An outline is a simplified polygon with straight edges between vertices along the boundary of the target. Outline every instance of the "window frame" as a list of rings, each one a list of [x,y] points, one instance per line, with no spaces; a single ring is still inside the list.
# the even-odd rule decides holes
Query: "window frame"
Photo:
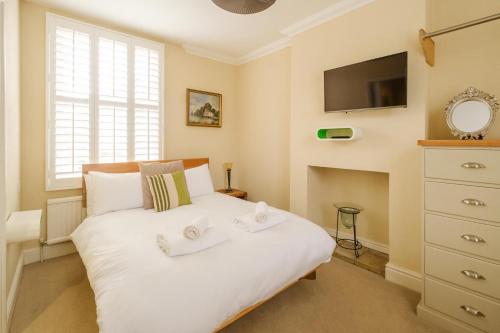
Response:
[[[99,64],[98,49],[98,42],[100,37],[127,43],[127,111],[128,127],[127,138],[128,152],[127,161],[134,161],[135,147],[135,107],[142,104],[135,102],[135,75],[134,71],[135,61],[135,47],[138,46],[157,51],[159,55],[159,80],[158,84],[159,94],[158,108],[159,134],[159,159],[163,159],[164,153],[164,133],[165,129],[164,120],[164,98],[165,94],[164,81],[165,44],[161,43],[73,19],[47,12],[46,16],[45,47],[45,68],[46,72],[45,83],[45,111],[46,119],[45,124],[46,128],[45,139],[45,191],[76,189],[82,188],[82,177],[56,179],[54,170],[55,154],[55,77],[55,59],[53,49],[55,42],[55,33],[57,25],[89,34],[90,42],[89,96],[90,146],[90,163],[97,163],[98,153],[98,88],[98,68]]]

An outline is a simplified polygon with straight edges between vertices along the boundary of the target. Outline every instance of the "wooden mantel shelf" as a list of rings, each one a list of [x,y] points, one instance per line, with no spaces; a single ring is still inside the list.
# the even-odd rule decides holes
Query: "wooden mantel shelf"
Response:
[[[500,140],[418,140],[417,143],[418,145],[426,147],[496,147],[500,148]]]

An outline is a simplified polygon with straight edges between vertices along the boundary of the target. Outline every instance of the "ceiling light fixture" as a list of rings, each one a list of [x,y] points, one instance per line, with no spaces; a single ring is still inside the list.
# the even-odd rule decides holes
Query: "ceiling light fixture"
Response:
[[[276,0],[211,0],[214,4],[223,9],[230,12],[240,14],[252,14],[260,12],[265,10],[274,4]]]

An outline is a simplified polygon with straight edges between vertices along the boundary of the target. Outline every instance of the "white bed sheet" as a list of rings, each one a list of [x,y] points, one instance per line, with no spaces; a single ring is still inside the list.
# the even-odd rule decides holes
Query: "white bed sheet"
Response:
[[[246,308],[273,295],[286,285],[298,279],[322,263],[329,262],[334,248],[334,241],[322,228],[307,220],[287,212],[287,222],[258,233],[248,233],[235,226],[232,222],[233,217],[252,212],[256,204],[217,193],[191,199],[193,204],[160,213],[140,208],[109,213],[88,218],[73,233],[72,238],[85,265],[90,282],[95,294],[98,324],[101,332],[106,333],[114,332],[183,333],[211,332],[227,320]],[[227,233],[231,240],[196,254],[169,258],[157,247],[156,234],[177,231],[181,225],[199,215],[206,215],[214,226]]]

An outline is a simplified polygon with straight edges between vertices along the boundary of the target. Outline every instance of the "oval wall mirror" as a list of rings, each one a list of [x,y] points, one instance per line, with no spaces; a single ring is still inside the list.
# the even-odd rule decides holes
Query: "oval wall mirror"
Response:
[[[446,108],[447,123],[453,135],[457,136],[461,139],[483,139],[486,135],[490,126],[493,122],[499,105],[495,97],[473,87],[471,87],[454,97],[449,103]]]

